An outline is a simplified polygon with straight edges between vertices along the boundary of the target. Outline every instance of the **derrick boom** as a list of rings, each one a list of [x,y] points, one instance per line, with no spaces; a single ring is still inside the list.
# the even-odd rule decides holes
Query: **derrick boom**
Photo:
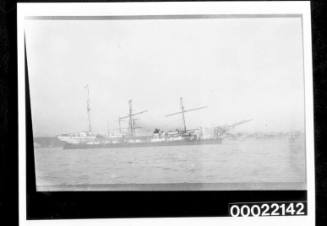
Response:
[[[183,131],[185,134],[187,131],[185,116],[185,113],[198,110],[203,109],[208,107],[206,106],[205,106],[189,109],[185,109],[183,101],[183,99],[184,98],[180,97],[180,107],[181,111],[180,112],[170,113],[172,114],[167,114],[166,117],[168,117],[180,114],[182,115]]]

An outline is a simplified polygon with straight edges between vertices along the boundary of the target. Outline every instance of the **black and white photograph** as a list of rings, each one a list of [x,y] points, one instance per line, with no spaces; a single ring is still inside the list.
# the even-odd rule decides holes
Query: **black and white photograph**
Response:
[[[25,67],[25,81],[31,118],[34,176],[36,192],[96,192],[220,191],[308,191],[308,174],[312,159],[313,147],[308,139],[313,133],[311,125],[312,109],[308,108],[312,86],[309,90],[311,76],[308,72],[306,38],[303,15],[299,13],[245,13],[234,11],[230,14],[213,12],[205,13],[195,11],[196,6],[182,13],[166,8],[146,11],[147,3],[139,3],[144,12],[122,13],[110,4],[103,4],[110,14],[82,13],[27,13],[24,18],[22,37]]]
[[[212,189],[304,189],[306,185],[305,166],[305,123],[302,30],[300,17],[209,17],[197,16],[185,18],[181,16],[176,18],[164,17],[100,18],[80,20],[76,18],[32,18],[26,21],[26,48],[29,77],[37,185],[38,190],[95,190]]]

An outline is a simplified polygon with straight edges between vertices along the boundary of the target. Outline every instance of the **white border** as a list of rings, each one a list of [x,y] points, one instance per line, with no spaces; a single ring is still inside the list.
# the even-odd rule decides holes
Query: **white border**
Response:
[[[19,222],[21,226],[52,225],[75,226],[93,225],[91,226],[114,225],[165,225],[169,224],[178,225],[202,225],[215,226],[219,224],[227,225],[271,225],[275,224],[282,225],[315,225],[315,191],[314,168],[313,103],[312,62],[311,27],[310,2],[159,2],[155,3],[17,3],[17,15],[18,29],[17,34],[18,56],[18,93],[19,99],[18,103],[19,115]],[[278,14],[302,14],[303,30],[304,56],[305,90],[306,134],[306,154],[307,174],[308,200],[308,215],[299,217],[279,217],[245,218],[218,217],[208,218],[170,218],[114,219],[74,220],[26,220],[26,166],[25,162],[26,158],[25,119],[25,80],[24,69],[25,65],[24,58],[24,16],[77,16],[116,15],[178,15],[180,14],[220,14],[224,15],[235,14],[253,15]]]

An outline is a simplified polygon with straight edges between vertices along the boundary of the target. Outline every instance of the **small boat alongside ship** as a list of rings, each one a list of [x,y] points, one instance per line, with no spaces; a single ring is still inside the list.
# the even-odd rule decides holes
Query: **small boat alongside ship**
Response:
[[[119,126],[119,133],[106,135],[94,134],[92,130],[90,110],[89,87],[86,86],[88,95],[87,102],[88,126],[88,131],[84,132],[63,134],[58,135],[57,138],[65,143],[64,149],[79,149],[102,148],[118,148],[141,147],[164,146],[195,145],[216,144],[220,144],[222,141],[224,136],[228,131],[237,126],[252,120],[245,120],[229,125],[206,128],[201,127],[199,128],[189,130],[186,126],[185,113],[200,110],[205,108],[208,106],[204,106],[190,109],[185,109],[183,102],[183,98],[180,98],[180,111],[178,112],[166,115],[166,117],[181,115],[183,125],[183,129],[177,129],[173,131],[165,131],[155,128],[152,135],[144,136],[136,135],[136,131],[139,127],[135,126],[135,116],[148,112],[146,110],[133,113],[132,100],[129,100],[129,114],[118,118]],[[128,127],[124,133],[121,127],[121,122],[124,120],[128,120]]]

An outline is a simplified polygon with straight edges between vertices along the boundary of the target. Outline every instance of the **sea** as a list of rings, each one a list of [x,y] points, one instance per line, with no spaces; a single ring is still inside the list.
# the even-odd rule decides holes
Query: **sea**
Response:
[[[108,191],[117,190],[121,191],[142,190],[252,190],[297,190],[306,189],[306,170],[305,147],[304,139],[291,140],[285,137],[279,138],[224,140],[222,144],[175,146],[142,147],[130,148],[69,149],[65,149],[61,147],[43,148],[35,148],[36,185],[38,191]]]

